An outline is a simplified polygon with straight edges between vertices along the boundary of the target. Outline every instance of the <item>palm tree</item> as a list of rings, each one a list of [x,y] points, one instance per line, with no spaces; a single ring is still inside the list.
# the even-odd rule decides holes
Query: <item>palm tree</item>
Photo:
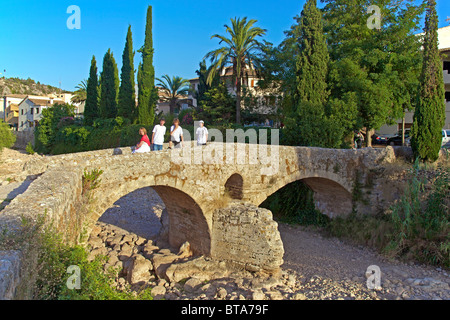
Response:
[[[160,99],[166,102],[169,102],[170,109],[170,113],[174,113],[175,109],[179,105],[179,100],[188,94],[190,84],[189,80],[177,76],[173,76],[172,79],[167,75],[163,75],[162,79],[156,78],[159,83],[157,85],[165,95],[161,96],[160,95]]]
[[[207,82],[210,86],[216,73],[221,71],[228,66],[232,66],[233,74],[233,80],[235,84],[236,92],[236,123],[240,123],[241,100],[242,92],[242,83],[247,75],[247,68],[254,72],[261,68],[261,62],[259,54],[262,53],[262,44],[255,38],[264,36],[267,30],[252,26],[258,21],[256,20],[249,20],[248,23],[246,16],[242,19],[231,19],[231,26],[225,25],[226,32],[229,36],[228,38],[217,34],[213,35],[211,39],[216,38],[220,39],[219,46],[223,41],[225,45],[208,53],[204,58],[211,60],[212,66],[211,71],[208,76]]]
[[[77,89],[74,93],[73,97],[71,99],[72,102],[75,103],[79,103],[85,101],[87,98],[87,80],[85,79],[75,87]]]

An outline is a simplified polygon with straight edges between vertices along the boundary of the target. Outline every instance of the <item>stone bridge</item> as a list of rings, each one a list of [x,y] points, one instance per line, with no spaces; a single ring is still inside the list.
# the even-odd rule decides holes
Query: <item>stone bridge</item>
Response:
[[[131,154],[130,147],[48,157],[31,161],[24,166],[24,175],[39,175],[25,192],[12,201],[0,214],[0,226],[6,226],[12,230],[19,230],[22,217],[33,219],[42,214],[71,242],[78,242],[81,234],[89,235],[91,228],[103,213],[122,197],[140,188],[153,187],[165,203],[169,219],[168,238],[170,245],[177,248],[188,240],[195,255],[208,255],[214,259],[230,261],[253,269],[273,272],[281,266],[284,251],[280,236],[270,211],[257,207],[269,196],[290,183],[301,180],[313,190],[317,209],[330,217],[345,216],[355,209],[363,213],[375,213],[386,205],[378,199],[387,199],[393,195],[383,194],[385,188],[375,181],[374,173],[377,168],[395,159],[393,148],[379,149],[342,150],[300,147],[212,143],[205,147],[194,147],[142,154]],[[93,199],[83,202],[83,173],[94,169],[103,170],[99,187],[93,191]],[[355,188],[369,188],[365,202],[355,200]],[[245,211],[235,209],[243,204],[252,209]]]

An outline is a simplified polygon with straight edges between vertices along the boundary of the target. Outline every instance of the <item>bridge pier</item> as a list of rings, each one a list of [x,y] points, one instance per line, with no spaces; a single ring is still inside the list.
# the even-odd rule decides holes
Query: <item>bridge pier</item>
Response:
[[[221,261],[226,261],[250,271],[263,271],[269,273],[276,273],[280,268],[283,263],[284,247],[278,229],[278,225],[273,219],[271,211],[254,205],[249,203],[239,202],[232,202],[228,207],[216,209],[213,215],[212,233],[211,254],[212,258]]]

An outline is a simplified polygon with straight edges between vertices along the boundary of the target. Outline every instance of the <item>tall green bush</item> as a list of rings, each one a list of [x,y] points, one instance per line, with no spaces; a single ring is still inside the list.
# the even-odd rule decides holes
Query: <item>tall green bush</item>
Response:
[[[1,120],[0,121],[0,153],[4,147],[9,148],[13,146],[16,140],[16,137],[10,129],[9,125]]]
[[[442,141],[442,135],[441,131],[445,123],[445,90],[444,85],[442,63],[438,45],[438,19],[435,0],[427,0],[427,12],[425,22],[425,34],[423,44],[423,61],[420,85],[419,101],[414,114],[414,120],[412,130],[411,144],[416,158],[420,156],[421,160],[434,162],[438,159]]]
[[[67,104],[57,104],[52,107],[43,109],[42,112],[42,118],[35,130],[35,150],[40,153],[49,154],[54,146],[56,141],[56,138],[60,129],[63,128],[65,123],[71,123],[66,121],[68,119],[74,120],[74,106]]]

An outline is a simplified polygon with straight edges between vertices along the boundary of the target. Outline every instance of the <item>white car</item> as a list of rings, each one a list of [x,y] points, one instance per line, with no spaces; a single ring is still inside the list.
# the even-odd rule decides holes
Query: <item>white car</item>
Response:
[[[442,132],[442,138],[443,136],[442,142],[442,146],[449,147],[450,147],[450,129],[443,129]]]

